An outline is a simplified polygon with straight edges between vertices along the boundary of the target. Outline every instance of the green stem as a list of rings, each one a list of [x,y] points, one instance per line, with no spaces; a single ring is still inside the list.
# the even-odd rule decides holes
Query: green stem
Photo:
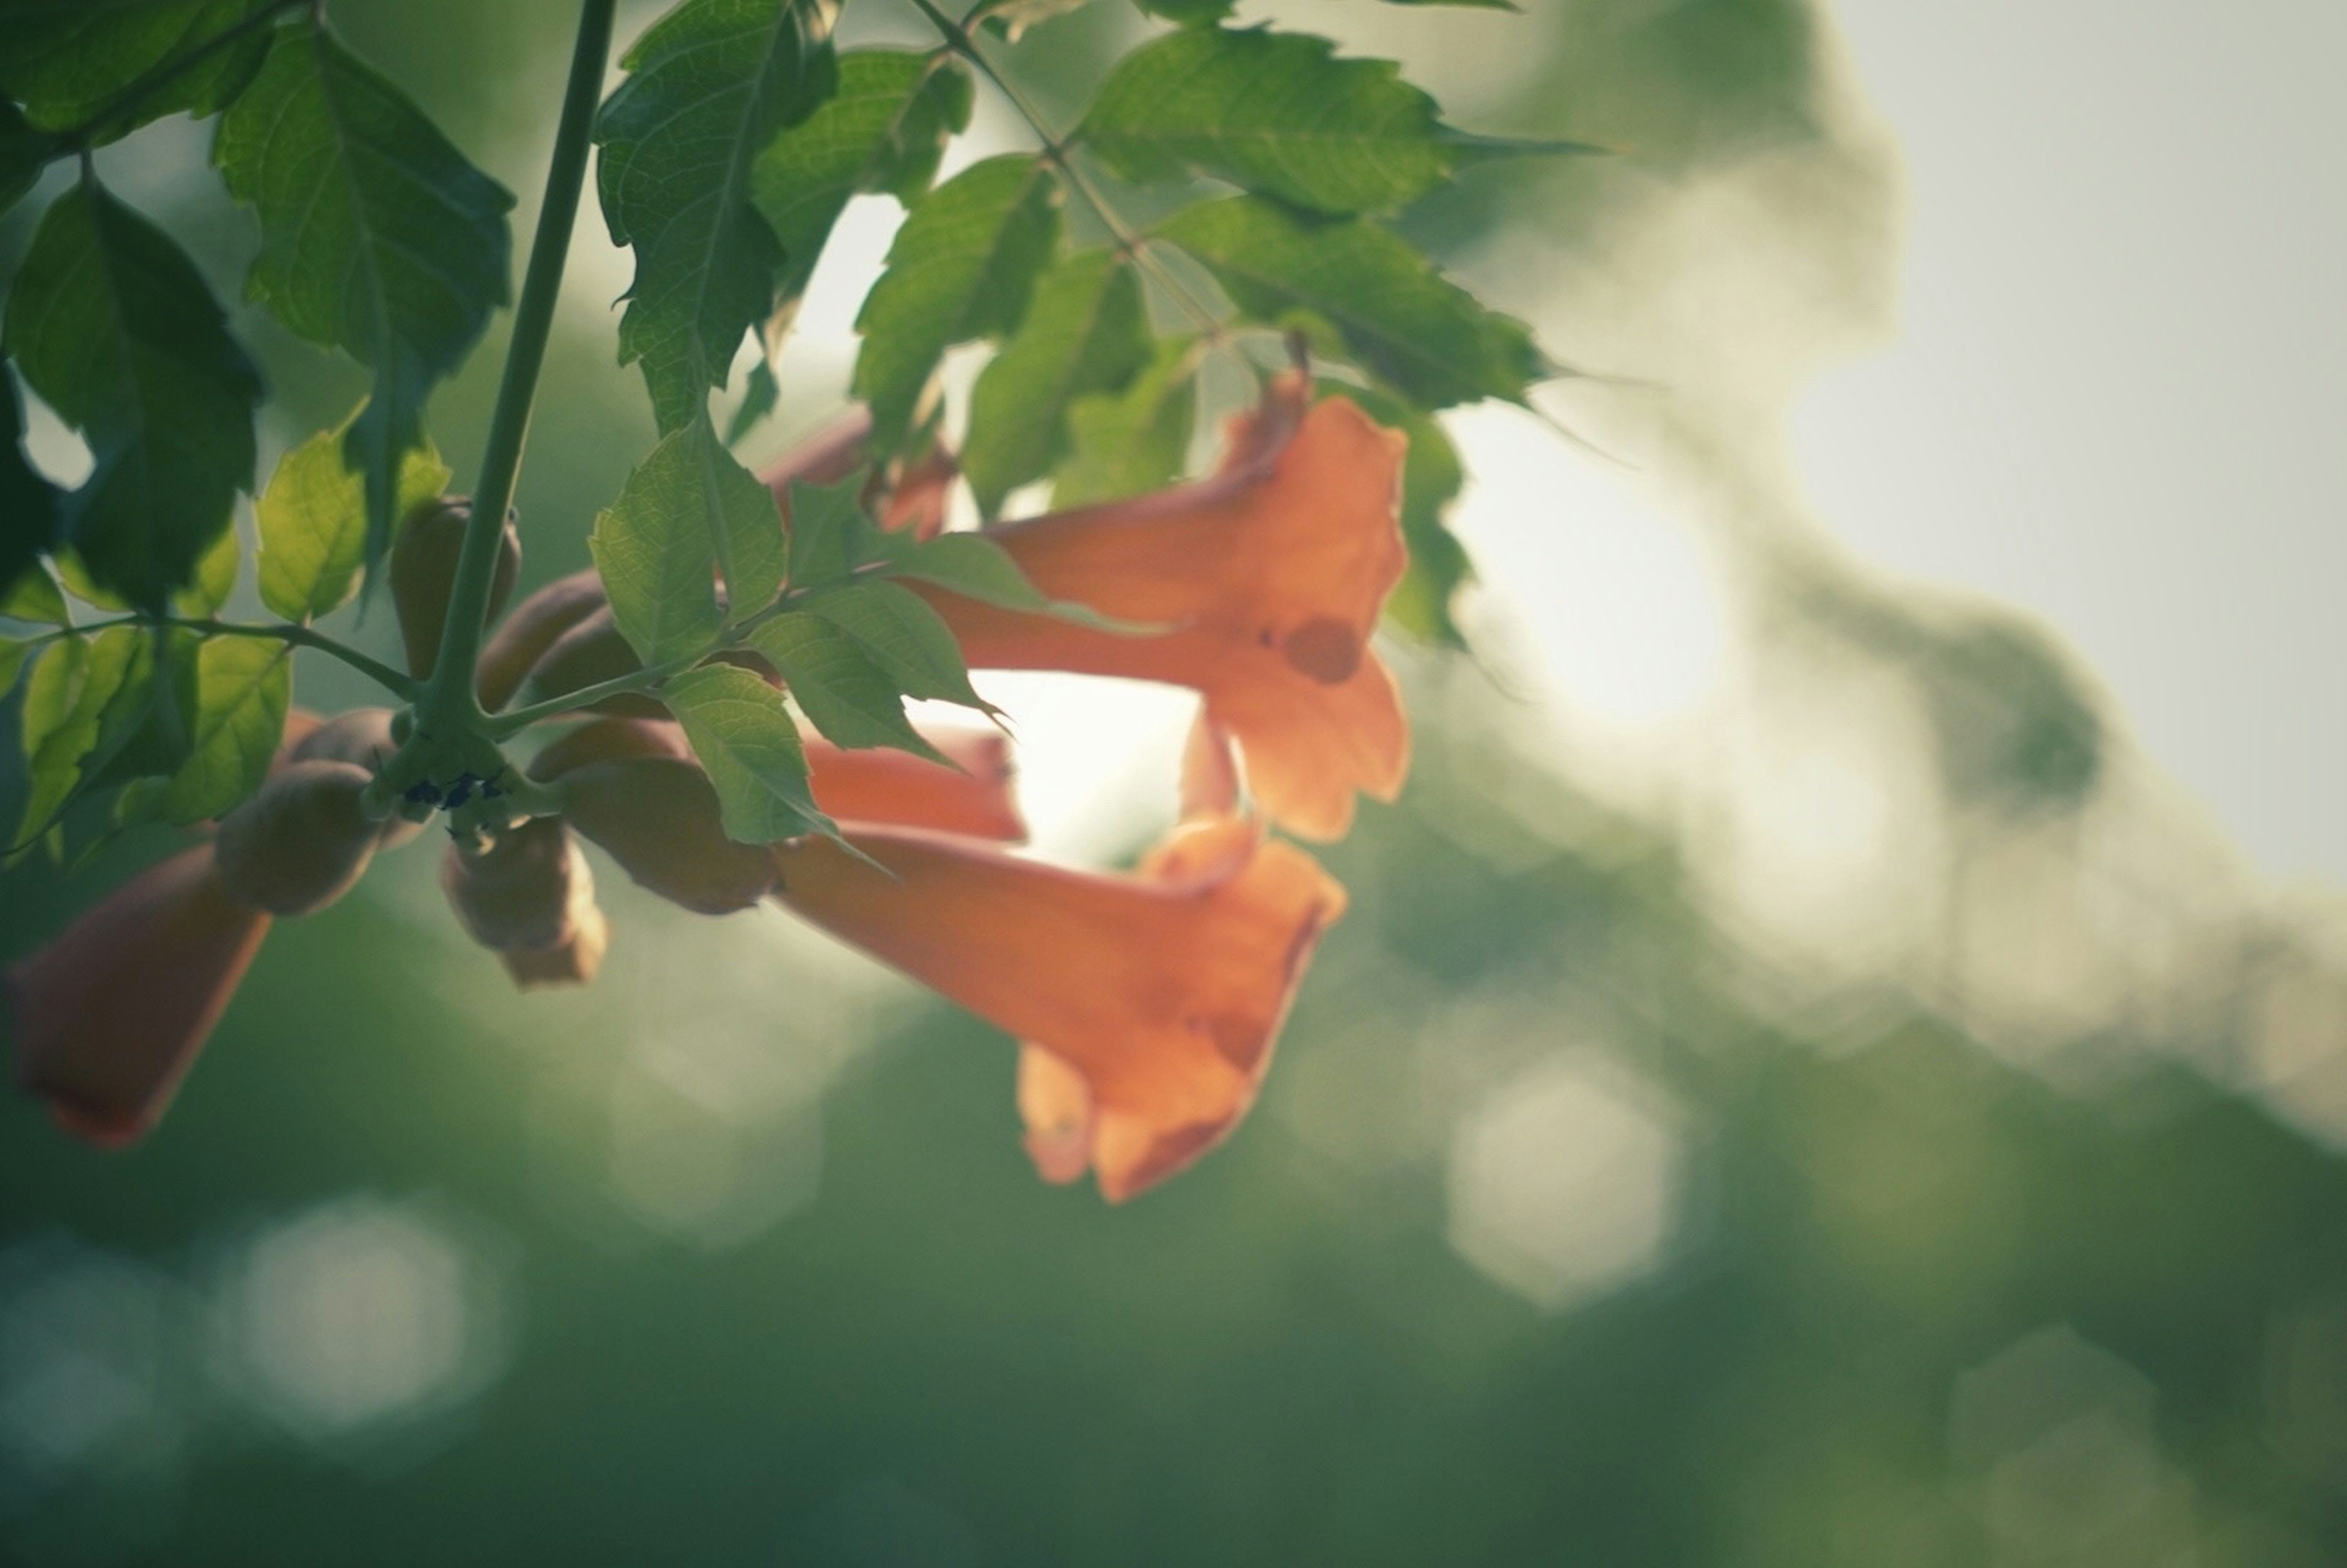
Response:
[[[202,635],[271,639],[319,651],[373,678],[404,701],[415,701],[423,688],[412,677],[313,628],[290,622],[268,624],[229,622],[209,618],[159,617],[140,613],[56,629],[27,641],[37,645],[62,638],[127,626],[151,626],[190,630]]]
[[[964,57],[999,91],[1040,142],[1044,158],[1055,166],[1118,244],[1193,320],[1211,343],[1221,343],[1226,328],[1169,269],[1150,253],[1151,238],[1132,228],[1071,156],[1071,144],[1052,128],[1038,106],[1003,75],[979,48],[975,37],[964,25],[955,22],[928,0],[913,0],[952,51]]]
[[[432,680],[418,702],[420,722],[478,729],[483,719],[475,692],[475,671],[502,533],[513,498],[588,161],[593,119],[608,60],[616,0],[582,0],[575,49],[535,236],[484,454]]]

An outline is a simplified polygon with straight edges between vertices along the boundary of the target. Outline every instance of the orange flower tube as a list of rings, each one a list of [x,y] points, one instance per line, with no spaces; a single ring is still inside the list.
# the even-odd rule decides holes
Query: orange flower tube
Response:
[[[1408,770],[1409,730],[1395,682],[1368,641],[1408,559],[1396,510],[1405,440],[1339,396],[1306,408],[1303,379],[1284,376],[1261,411],[1234,422],[1231,453],[1216,477],[1139,497],[1052,514],[989,530],[1044,594],[1127,620],[1171,626],[1165,635],[1117,635],[1044,616],[1005,610],[925,585],[919,589],[950,625],[971,668],[1060,670],[1174,683],[1201,692],[1210,721],[1237,742],[1254,798],[1270,818],[1307,838],[1335,839],[1349,827],[1356,792],[1391,800]]]
[[[49,944],[9,969],[1,984],[19,1084],[47,1101],[56,1120],[70,1131],[103,1147],[128,1144],[145,1135],[159,1119],[243,977],[271,925],[271,916],[230,900],[219,885],[210,845],[188,849],[123,884]]]
[[[1274,1040],[1320,933],[1343,912],[1345,893],[1308,856],[1235,821],[1185,825],[1130,878],[1056,868],[951,836],[848,825],[846,837],[887,872],[859,862],[828,841],[807,837],[776,846],[777,899],[816,926],[862,948],[1020,1038],[1048,1063],[1048,1094],[1031,1093],[1034,1069],[1022,1070],[1021,1102],[1038,1164],[1049,1180],[1071,1181],[1089,1165],[1109,1201],[1122,1201],[1188,1165],[1225,1135],[1250,1107],[1269,1061]]]

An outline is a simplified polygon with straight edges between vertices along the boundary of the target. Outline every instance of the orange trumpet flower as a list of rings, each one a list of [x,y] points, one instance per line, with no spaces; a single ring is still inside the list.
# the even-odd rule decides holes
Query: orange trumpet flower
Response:
[[[1308,856],[1238,821],[1185,824],[1130,877],[1062,870],[946,835],[845,825],[847,841],[887,870],[879,872],[828,841],[808,837],[775,846],[778,900],[819,927],[860,948],[1027,1041],[1020,1085],[1030,1149],[1046,1179],[1069,1182],[1091,1167],[1109,1201],[1122,1201],[1188,1165],[1225,1135],[1250,1107],[1269,1061],[1275,1037],[1320,933],[1343,912],[1345,893]]]
[[[1210,722],[1236,741],[1255,800],[1271,819],[1308,838],[1335,839],[1350,826],[1356,792],[1391,800],[1408,770],[1409,728],[1394,680],[1368,641],[1385,603],[1408,565],[1396,507],[1405,441],[1340,396],[1307,407],[1304,378],[1290,374],[1276,384],[1261,410],[1233,421],[1231,452],[1216,477],[1138,497],[1051,514],[989,530],[1045,596],[1083,604],[1108,616],[1171,627],[1163,635],[1119,635],[1058,619],[1003,610],[923,584],[919,589],[952,628],[970,667],[1061,670],[1175,683],[1202,692]]]
[[[235,903],[219,886],[212,846],[204,843],[167,859],[119,886],[50,943],[7,970],[0,985],[19,1085],[47,1101],[56,1120],[73,1132],[104,1147],[127,1144],[145,1135],[163,1113],[248,968],[272,923],[269,914]]]

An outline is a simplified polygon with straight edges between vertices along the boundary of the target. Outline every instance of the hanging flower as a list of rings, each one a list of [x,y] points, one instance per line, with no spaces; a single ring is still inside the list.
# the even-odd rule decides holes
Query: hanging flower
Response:
[[[1071,1181],[1089,1166],[1110,1201],[1122,1201],[1188,1165],[1227,1133],[1255,1101],[1279,1027],[1319,935],[1343,912],[1345,893],[1309,856],[1234,819],[1184,825],[1129,877],[1061,869],[947,835],[843,824],[846,841],[885,871],[820,838],[776,845],[778,902],[1027,1041],[1020,1093],[1030,1152],[1047,1179]]]
[[[1340,396],[1306,406],[1307,383],[1293,374],[1276,384],[1261,410],[1233,421],[1228,457],[1214,477],[1141,497],[1037,518],[989,530],[1043,594],[1121,619],[1167,626],[1163,635],[1121,635],[1053,617],[1007,610],[928,586],[920,589],[949,624],[971,668],[1058,670],[1169,682],[1199,690],[1212,722],[1236,741],[1255,801],[1273,821],[1309,838],[1337,839],[1349,827],[1357,792],[1391,800],[1407,773],[1409,729],[1395,682],[1368,641],[1408,560],[1396,511],[1404,440]]]
[[[155,1125],[214,1028],[272,925],[272,916],[232,900],[220,886],[212,845],[203,843],[163,861],[120,886],[51,942],[8,970],[1,986],[19,1084],[46,1100],[62,1125],[95,1143],[113,1147],[137,1141]]]

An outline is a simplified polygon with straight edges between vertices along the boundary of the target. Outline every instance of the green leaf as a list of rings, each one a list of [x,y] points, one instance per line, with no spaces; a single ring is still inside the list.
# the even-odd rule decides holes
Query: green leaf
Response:
[[[0,700],[4,700],[13,690],[16,681],[23,670],[41,650],[39,645],[30,641],[0,637]]]
[[[320,25],[311,22],[282,29],[257,78],[223,118],[212,154],[232,197],[255,208],[261,244],[248,276],[247,293],[304,340],[343,350],[375,373],[370,401],[344,435],[344,462],[364,476],[367,509],[366,560],[378,563],[390,548],[404,455],[423,445],[423,405],[434,385],[454,371],[478,339],[492,311],[507,302],[511,195],[465,159],[397,87],[343,49]]]
[[[30,385],[88,443],[95,465],[87,481],[64,499],[63,529],[99,585],[159,612],[231,521],[234,495],[251,487],[255,458],[252,415],[262,391],[258,373],[227,332],[222,313],[188,257],[162,232],[87,180],[51,204],[15,281],[0,335]]]
[[[887,546],[885,533],[865,510],[860,476],[827,487],[794,481],[790,486],[790,579],[794,588],[804,589],[846,577],[857,568],[880,558]]]
[[[761,624],[751,636],[750,645],[774,667],[808,720],[827,739],[845,748],[896,747],[935,760],[943,759],[912,727],[903,710],[904,693],[857,642],[826,620],[810,612],[790,612]]]
[[[215,616],[232,595],[241,567],[241,548],[238,533],[233,526],[224,530],[213,546],[198,562],[190,584],[174,597],[174,607],[181,615],[198,619]]]
[[[661,696],[678,720],[717,794],[725,833],[736,841],[756,845],[770,844],[810,831],[835,833],[834,825],[813,803],[802,744],[781,693],[753,673],[736,667],[717,665],[684,671],[665,682]]]
[[[1126,497],[1164,486],[1183,473],[1192,438],[1197,406],[1195,378],[1201,352],[1194,338],[1160,341],[1149,364],[1123,391],[1076,399],[1068,408],[1069,454],[1054,475],[1053,506],[1064,507]]]
[[[183,825],[220,816],[259,788],[282,737],[291,698],[292,661],[288,646],[270,639],[217,636],[202,643],[196,654],[196,701],[188,756],[169,780],[151,809],[164,821]]]
[[[317,433],[283,454],[255,507],[260,543],[259,584],[262,602],[275,614],[296,622],[320,618],[347,602],[355,592],[364,563],[367,512],[362,480],[343,465],[341,455],[343,436],[359,415],[356,412],[337,427]],[[446,491],[453,475],[428,439],[401,456],[395,506],[401,517]]]
[[[1348,396],[1380,424],[1402,431],[1409,442],[1402,482],[1400,522],[1410,557],[1409,570],[1387,605],[1386,620],[1422,641],[1463,651],[1468,645],[1451,613],[1458,592],[1474,578],[1473,566],[1464,546],[1447,528],[1443,516],[1464,487],[1465,472],[1460,457],[1440,422],[1385,390],[1323,383],[1322,394]]]
[[[607,100],[596,121],[600,196],[612,241],[635,250],[636,271],[620,334],[620,363],[641,364],[661,431],[672,431],[704,412],[709,390],[724,384],[745,332],[772,313],[784,248],[751,203],[753,164],[784,128],[805,119],[833,92],[836,74],[830,36],[837,8],[835,0],[683,0],[646,31],[624,58],[630,76]]]
[[[97,741],[83,760],[74,796],[175,771],[188,759],[197,701],[197,633],[150,628],[141,634],[141,645],[101,719]]]
[[[32,466],[23,446],[24,415],[14,377],[0,367],[0,589],[5,589],[33,569],[40,555],[56,548],[60,541],[61,496],[57,488]]]
[[[1239,197],[1192,206],[1159,225],[1155,232],[1207,265],[1243,313],[1267,325],[1290,326],[1301,316],[1328,325],[1356,361],[1421,407],[1439,408],[1490,397],[1522,403],[1531,384],[1552,371],[1523,323],[1488,310],[1444,278],[1403,240],[1365,220],[1316,220],[1259,197]]]
[[[1392,61],[1335,58],[1333,43],[1321,37],[1257,29],[1193,28],[1164,36],[1131,52],[1110,72],[1076,134],[1113,170],[1134,183],[1207,175],[1321,212],[1345,214],[1393,210],[1442,183],[1452,170],[1433,98],[1401,79]]]
[[[969,432],[960,460],[982,512],[991,518],[1011,489],[1048,474],[1068,449],[1067,409],[1078,396],[1121,389],[1150,361],[1152,339],[1137,278],[1125,259],[1108,250],[1093,250],[1067,258],[1042,277],[1021,327],[980,374],[971,395]]]
[[[37,567],[0,589],[0,619],[55,626],[69,625],[71,618],[64,597],[54,579]]]
[[[855,195],[887,192],[909,207],[929,188],[948,138],[967,128],[974,97],[968,68],[947,55],[866,49],[839,56],[836,92],[804,123],[776,137],[757,159],[753,171],[753,199],[783,249],[783,261],[774,290],[775,319],[786,326],[841,212]]]
[[[1138,8],[1145,14],[1157,16],[1186,27],[1211,26],[1228,17],[1235,10],[1235,0],[1135,0]]]
[[[266,27],[250,27],[224,45],[216,41],[267,10],[284,8],[272,0],[148,0],[137,5],[53,5],[8,16],[5,48],[0,48],[0,89],[24,106],[26,119],[43,130],[64,131],[87,125],[92,144],[109,142],[152,120],[183,112],[200,118],[221,110],[250,82],[269,46]],[[152,86],[103,118],[98,118],[142,79]],[[200,55],[194,63],[163,75],[172,63]]]
[[[691,426],[662,440],[631,475],[613,506],[599,515],[589,543],[618,626],[644,662],[660,662],[696,652],[711,645],[724,622],[712,581],[713,553],[700,488],[683,445],[691,439]]]
[[[940,186],[917,205],[893,241],[885,271],[863,305],[856,325],[864,337],[852,388],[871,408],[876,448],[893,451],[909,432],[926,385],[946,351],[958,343],[1013,333],[1025,315],[1033,285],[1057,249],[1061,230],[1061,190],[1051,167],[1032,155],[1016,154],[982,160]]]
[[[724,439],[729,446],[738,445],[753,427],[774,409],[779,400],[779,385],[770,359],[761,356],[745,377],[745,394],[729,421]]]
[[[997,711],[972,689],[960,649],[950,629],[926,601],[897,582],[866,579],[814,594],[807,601],[807,612],[831,624],[856,644],[907,697],[950,702],[992,713]]]
[[[15,104],[0,97],[0,214],[4,214],[34,186],[50,159],[62,149],[53,138],[31,126]]]
[[[1387,3],[1405,6],[1450,6],[1497,10],[1517,13],[1522,12],[1522,6],[1513,0],[1387,0]]]
[[[1162,629],[1153,625],[1108,617],[1077,602],[1048,599],[1031,581],[999,544],[979,533],[945,533],[925,541],[912,541],[900,535],[883,535],[889,546],[890,575],[939,585],[968,599],[1011,610],[1049,616],[1100,630],[1130,635],[1152,635]]]
[[[86,760],[92,759],[108,731],[121,734],[128,708],[138,697],[138,681],[151,672],[151,651],[147,635],[135,628],[120,627],[102,631],[87,641],[71,638],[52,645],[34,667],[21,715],[28,794],[9,853],[18,856],[46,833],[70,801],[83,780]]]

